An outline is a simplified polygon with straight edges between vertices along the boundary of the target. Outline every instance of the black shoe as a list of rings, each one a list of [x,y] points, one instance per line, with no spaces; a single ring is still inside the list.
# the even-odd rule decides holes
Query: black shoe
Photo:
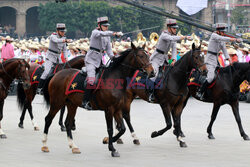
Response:
[[[197,93],[196,92],[196,97],[200,99],[200,100],[204,100],[204,95],[208,85],[208,83],[206,80],[201,86]]]
[[[92,109],[91,105],[89,101],[85,102],[83,102],[81,107],[87,109],[88,110],[92,110]]]
[[[44,79],[40,79],[39,82],[38,87],[36,93],[42,95],[43,95],[43,89],[45,82],[45,80]]]

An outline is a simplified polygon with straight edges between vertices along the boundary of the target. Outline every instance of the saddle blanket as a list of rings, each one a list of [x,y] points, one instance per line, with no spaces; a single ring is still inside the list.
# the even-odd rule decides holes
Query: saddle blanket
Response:
[[[31,85],[34,84],[38,84],[41,76],[44,70],[43,66],[39,66],[37,67],[36,67],[32,74],[30,79],[31,83]]]
[[[78,72],[76,72],[74,76],[72,78],[66,90],[65,94],[68,95],[75,92],[80,93],[84,93],[85,88],[85,84],[84,83],[86,79],[87,75],[86,73],[82,74],[81,74],[79,70]]]
[[[190,74],[189,79],[189,83],[186,85],[191,86],[196,86],[200,87],[202,84],[203,83],[205,82],[206,78],[206,76],[201,74],[199,71],[194,69]],[[216,73],[216,77],[213,82],[209,85],[208,84],[208,88],[212,88],[215,85],[216,81],[217,78],[220,70],[218,69]]]

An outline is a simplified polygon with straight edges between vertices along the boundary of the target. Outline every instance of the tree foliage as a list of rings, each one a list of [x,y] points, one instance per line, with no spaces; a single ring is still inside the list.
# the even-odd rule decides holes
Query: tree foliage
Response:
[[[232,11],[231,18],[231,22],[235,24],[236,25],[247,25],[247,17],[245,17],[247,13],[246,14],[245,7],[237,7],[233,10]]]
[[[108,16],[110,24],[111,24],[110,29],[115,31],[119,31],[128,32],[133,31],[137,29],[142,29],[157,26],[161,26],[156,30],[159,31],[163,26],[164,20],[159,16],[150,15],[150,14],[129,8],[125,6],[110,6],[107,2],[101,1],[83,1],[77,2],[59,3],[49,2],[44,5],[40,4],[38,12],[39,12],[39,25],[43,31],[55,31],[56,23],[62,22],[66,24],[68,32],[73,33],[80,30],[85,36],[90,36],[92,30],[97,26],[96,19],[101,16]]]

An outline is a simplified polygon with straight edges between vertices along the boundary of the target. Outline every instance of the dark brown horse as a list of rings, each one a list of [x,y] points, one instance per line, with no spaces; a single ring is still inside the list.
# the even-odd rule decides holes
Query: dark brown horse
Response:
[[[22,115],[21,113],[20,121],[18,125],[21,128],[23,128],[23,123],[26,111],[27,109],[29,113],[32,123],[34,127],[34,130],[39,130],[39,129],[34,119],[32,111],[32,102],[34,99],[36,95],[36,92],[38,85],[39,84],[34,82],[29,89],[28,89],[24,91],[22,84],[18,84],[17,93],[18,101],[19,105],[22,110]],[[63,69],[72,68],[80,69],[85,65],[84,62],[84,57],[86,56],[79,56],[73,59],[72,59],[66,63],[62,63],[55,66],[55,69],[53,69],[53,73],[55,73]],[[33,63],[30,68],[29,70],[29,74],[30,78],[31,79],[34,72],[40,65]],[[65,107],[63,107],[61,111],[59,122],[62,131],[65,131],[65,128],[63,124],[62,123],[63,116],[65,109]]]
[[[188,94],[187,84],[189,75],[192,69],[197,68],[204,70],[204,58],[200,56],[200,47],[196,49],[194,43],[192,46],[192,50],[187,52],[182,58],[175,63],[174,67],[169,67],[165,70],[163,75],[161,78],[162,86],[156,89],[155,90],[156,104],[160,104],[167,126],[163,130],[153,132],[151,136],[153,138],[164,134],[167,130],[171,129],[172,125],[171,116],[171,111],[175,125],[175,128],[179,130],[176,134],[182,148],[187,146],[181,137],[180,123],[180,115],[182,111],[183,104]],[[132,136],[134,140],[133,139],[134,144],[140,144],[139,140],[136,135],[130,120],[130,107],[133,100],[138,96],[144,100],[148,102],[148,93],[146,93],[145,89],[135,87],[131,85],[131,88],[126,90],[126,98],[124,98],[124,104],[122,108],[123,117],[125,120],[130,130]],[[107,143],[107,138],[104,138],[103,143]]]
[[[149,57],[146,53],[144,49],[145,45],[143,48],[137,48],[131,43],[132,48],[122,52],[118,58],[114,58],[112,63],[110,65],[104,72],[102,79],[104,85],[112,85],[111,88],[105,89],[100,88],[95,90],[92,95],[91,104],[94,110],[104,110],[107,125],[107,129],[110,139],[111,139],[108,146],[112,156],[117,157],[119,156],[119,154],[114,147],[113,144],[125,131],[122,117],[122,113],[114,107],[120,107],[121,102],[126,92],[127,78],[132,76],[136,70],[141,69],[147,72],[148,76],[153,76],[153,69],[149,61]],[[45,123],[43,144],[42,151],[48,152],[47,141],[48,131],[54,117],[58,111],[62,106],[66,105],[68,109],[68,114],[66,119],[65,124],[67,131],[69,145],[73,153],[80,153],[79,148],[74,144],[71,131],[71,127],[75,116],[77,107],[82,105],[83,93],[72,93],[68,95],[65,94],[67,88],[73,76],[79,71],[74,69],[69,69],[67,70],[63,70],[57,73],[51,80],[48,85],[48,88],[45,84],[44,98],[45,96],[46,101],[50,103],[50,109],[48,114],[45,119]],[[123,125],[120,133],[113,137],[113,117],[115,115],[116,121]]]
[[[207,128],[208,138],[211,139],[215,139],[213,134],[212,131],[212,126],[217,116],[219,110],[221,106],[225,104],[229,104],[231,107],[239,129],[240,133],[244,140],[249,140],[249,139],[248,135],[244,132],[241,122],[241,120],[239,112],[239,91],[240,91],[239,87],[241,83],[245,80],[250,81],[250,64],[248,63],[235,63],[231,66],[229,66],[224,68],[220,68],[218,76],[216,77],[214,86],[210,88],[208,88],[205,94],[205,98],[203,102],[213,103],[213,108],[210,122]],[[198,99],[196,97],[196,93],[199,87],[199,85],[189,83],[189,97],[191,94],[194,98]],[[187,103],[188,99],[187,98],[185,103]]]
[[[22,82],[24,90],[28,89],[30,86],[30,81],[28,73],[28,69],[30,68],[29,64],[23,59],[19,59],[13,58],[15,59],[10,59],[6,61],[5,61],[1,64],[0,65],[0,138],[6,138],[6,136],[3,131],[1,127],[1,121],[3,117],[3,111],[4,101],[8,94],[8,90],[10,86],[10,85],[14,79],[18,79],[20,83],[21,82]]]

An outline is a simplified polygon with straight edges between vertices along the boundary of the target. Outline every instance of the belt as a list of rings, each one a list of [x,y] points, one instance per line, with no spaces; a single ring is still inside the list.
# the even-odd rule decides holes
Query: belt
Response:
[[[164,51],[157,49],[156,50],[157,52],[163,54],[165,54]]]
[[[93,47],[90,47],[90,50],[93,50],[98,52],[101,53],[101,50]]]
[[[215,52],[209,51],[207,52],[213,55],[217,56],[217,53]]]
[[[49,49],[48,48],[49,51],[56,54],[61,54],[59,52]]]

